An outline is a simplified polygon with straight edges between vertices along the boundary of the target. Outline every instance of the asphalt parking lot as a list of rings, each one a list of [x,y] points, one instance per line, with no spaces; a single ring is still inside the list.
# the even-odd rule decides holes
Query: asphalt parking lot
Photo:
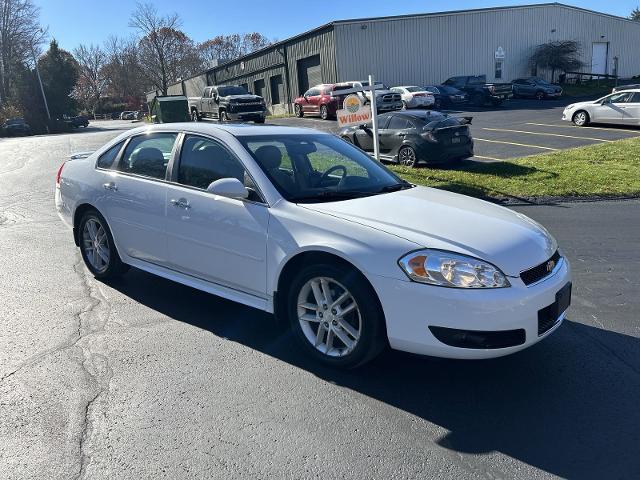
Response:
[[[640,128],[628,126],[596,125],[579,128],[568,122],[561,121],[562,111],[567,104],[576,101],[567,99],[541,101],[526,99],[512,99],[499,107],[471,108],[467,110],[444,110],[452,115],[473,116],[472,132],[475,142],[475,161],[496,161],[587,145],[640,136]],[[306,126],[336,133],[339,131],[336,121],[324,121],[316,117],[272,119],[268,122],[277,124]]]
[[[345,373],[318,367],[291,347],[291,337],[275,327],[270,315],[134,270],[115,283],[101,283],[88,274],[67,228],[59,221],[53,206],[54,177],[62,159],[72,152],[95,149],[135,123],[97,122],[88,129],[64,135],[0,139],[0,479],[286,478],[405,479],[431,478],[606,479],[637,478],[640,467],[640,323],[640,282],[637,272],[640,201],[577,203],[515,208],[547,226],[561,244],[574,270],[574,298],[566,323],[548,339],[517,355],[488,361],[451,361],[387,352],[363,369]]]

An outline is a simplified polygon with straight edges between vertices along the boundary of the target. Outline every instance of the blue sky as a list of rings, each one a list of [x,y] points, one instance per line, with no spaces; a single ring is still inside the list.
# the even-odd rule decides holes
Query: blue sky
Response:
[[[451,2],[424,0],[386,0],[382,1],[362,0],[339,2],[312,2],[301,0],[223,0],[204,1],[196,0],[160,0],[153,2],[161,13],[179,12],[183,22],[182,30],[197,41],[202,41],[219,34],[240,33],[258,31],[271,39],[282,39],[331,21],[341,19],[429,12],[536,3],[543,3],[532,0],[468,0]],[[41,7],[41,23],[49,27],[50,35],[58,40],[63,48],[71,50],[81,43],[100,43],[111,34],[128,35],[132,33],[128,25],[128,18],[136,3],[130,0],[83,0],[34,0],[35,4]],[[640,4],[640,0],[590,0],[574,1],[568,0],[564,3],[621,16],[628,16],[632,9]]]

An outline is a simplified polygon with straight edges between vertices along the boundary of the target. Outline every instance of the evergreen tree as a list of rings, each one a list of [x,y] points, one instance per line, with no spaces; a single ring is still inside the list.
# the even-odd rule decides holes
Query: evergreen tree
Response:
[[[79,73],[78,63],[70,53],[60,48],[55,39],[51,41],[49,50],[43,56],[38,59],[38,65],[49,108],[52,118],[54,118],[66,113],[71,113],[75,111],[76,107],[76,102],[70,95],[77,81]]]

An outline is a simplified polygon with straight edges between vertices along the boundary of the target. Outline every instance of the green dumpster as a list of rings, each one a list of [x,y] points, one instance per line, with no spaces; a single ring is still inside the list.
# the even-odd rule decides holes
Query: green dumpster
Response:
[[[181,95],[171,95],[169,96],[158,96],[153,99],[150,105],[150,110],[151,118],[154,123],[162,123],[185,122],[191,121],[188,109],[188,101],[186,97]]]

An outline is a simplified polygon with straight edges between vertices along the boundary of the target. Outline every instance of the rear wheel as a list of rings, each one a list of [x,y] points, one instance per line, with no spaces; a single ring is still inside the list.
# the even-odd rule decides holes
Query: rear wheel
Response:
[[[502,105],[503,101],[504,100],[499,99],[495,99],[491,101],[492,105],[497,107],[498,106]]]
[[[220,114],[220,119],[223,121],[231,121],[231,119],[229,115],[226,111],[227,110],[222,110]]]
[[[198,113],[197,110],[193,109],[192,112],[191,117],[193,122],[198,122],[202,119],[201,118]]]
[[[544,92],[542,91],[538,91],[537,93],[536,91],[535,98],[538,100],[544,100],[545,96]]]
[[[296,116],[301,118],[304,114],[302,108],[299,104],[295,104],[294,108],[295,114]]]
[[[573,123],[577,126],[585,126],[589,123],[590,119],[588,113],[582,110],[575,113],[572,118]]]
[[[403,146],[398,153],[398,163],[403,166],[414,168],[417,166],[417,159],[415,151],[411,146]]]
[[[113,238],[105,220],[96,210],[90,210],[83,215],[80,221],[78,231],[79,241],[82,257],[86,266],[97,279],[104,279],[116,277],[122,274],[128,270],[128,266],[122,262],[115,247]]]
[[[254,121],[255,123],[259,124],[263,124],[265,123],[265,119],[264,117],[259,119],[258,119]]]
[[[386,344],[384,336],[384,317],[375,293],[366,280],[359,272],[346,266],[329,264],[319,264],[305,267],[294,278],[288,293],[288,310],[291,327],[304,351],[326,365],[344,368],[353,368],[363,364],[370,360],[382,350]]]
[[[328,111],[328,109],[326,105],[322,105],[320,108],[320,115],[323,120],[328,120],[329,116]]]

